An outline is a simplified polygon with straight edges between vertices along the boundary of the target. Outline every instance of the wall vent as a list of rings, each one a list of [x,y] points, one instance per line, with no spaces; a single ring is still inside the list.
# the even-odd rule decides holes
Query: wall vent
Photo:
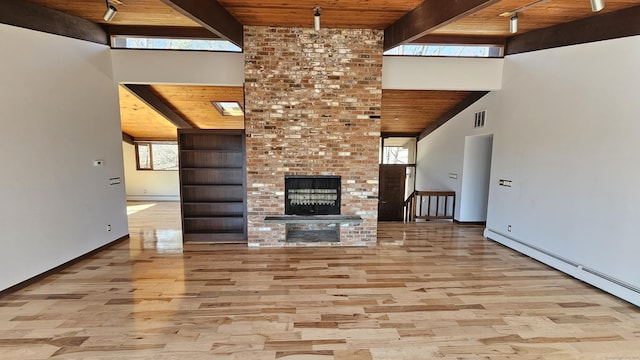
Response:
[[[486,123],[486,110],[483,110],[475,113],[474,128],[484,128]]]

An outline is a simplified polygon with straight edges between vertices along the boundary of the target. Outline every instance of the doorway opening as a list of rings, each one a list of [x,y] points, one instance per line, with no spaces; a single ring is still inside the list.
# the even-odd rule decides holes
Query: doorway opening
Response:
[[[404,217],[404,202],[413,192],[415,188],[415,182],[417,139],[416,137],[383,137],[381,140],[379,186],[378,221],[403,221]]]
[[[487,214],[489,192],[491,164],[493,141],[493,134],[468,136],[465,139],[463,167],[463,176],[462,178],[458,220],[461,222],[486,222]]]

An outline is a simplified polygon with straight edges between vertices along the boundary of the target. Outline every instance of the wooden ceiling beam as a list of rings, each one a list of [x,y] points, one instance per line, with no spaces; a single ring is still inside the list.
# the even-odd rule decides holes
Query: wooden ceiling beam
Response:
[[[468,96],[453,107],[424,129],[419,135],[418,140],[421,140],[451,119],[458,114],[483,97],[490,92],[486,91],[475,91]]]
[[[418,137],[419,133],[409,132],[382,132],[380,137],[382,138],[399,137],[405,137],[414,138]]]
[[[500,0],[425,0],[422,4],[402,17],[384,30],[384,50],[388,50],[399,45],[409,42],[424,36],[437,29],[484,8],[498,2]]]
[[[125,142],[131,145],[134,145],[135,141],[135,138],[132,136],[124,132],[122,132],[122,138],[123,142]]]
[[[161,0],[166,4],[199,24],[216,35],[233,43],[242,49],[243,46],[243,25],[232,15],[216,0]]]
[[[0,23],[6,24],[48,33],[92,42],[107,45],[109,44],[108,36],[105,30],[99,25],[91,21],[59,11],[25,1],[0,1]]]
[[[167,26],[147,26],[125,25],[110,25],[107,26],[107,30],[110,36],[152,37],[173,38],[206,39],[220,39],[220,37],[206,29],[201,27],[189,27]]]
[[[507,41],[505,54],[509,55],[564,46],[573,45],[630,36],[640,35],[640,5],[629,8],[610,12],[567,23],[560,24],[541,29],[535,30],[511,37]]]
[[[126,84],[121,84],[140,100],[156,111],[174,125],[178,128],[195,128],[193,125],[176,112],[160,97],[152,90],[150,85]]]

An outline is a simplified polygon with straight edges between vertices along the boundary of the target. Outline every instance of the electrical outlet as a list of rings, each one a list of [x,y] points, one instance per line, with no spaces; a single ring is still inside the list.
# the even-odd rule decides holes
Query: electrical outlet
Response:
[[[510,232],[512,231],[512,226],[510,225],[507,226],[507,231]]]
[[[107,226],[107,231],[110,232],[111,230],[111,226],[109,223]]]

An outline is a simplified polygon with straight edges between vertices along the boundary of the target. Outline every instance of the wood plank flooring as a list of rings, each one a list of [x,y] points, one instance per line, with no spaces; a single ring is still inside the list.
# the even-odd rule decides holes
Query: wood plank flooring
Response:
[[[249,359],[253,360],[328,359],[346,360],[403,359],[640,359],[640,309],[483,238],[481,226],[465,226],[448,223],[379,223],[379,245],[374,248],[320,248],[252,249],[239,245],[181,245],[178,203],[132,203],[130,219],[131,239],[15,293],[0,298],[0,359]]]

